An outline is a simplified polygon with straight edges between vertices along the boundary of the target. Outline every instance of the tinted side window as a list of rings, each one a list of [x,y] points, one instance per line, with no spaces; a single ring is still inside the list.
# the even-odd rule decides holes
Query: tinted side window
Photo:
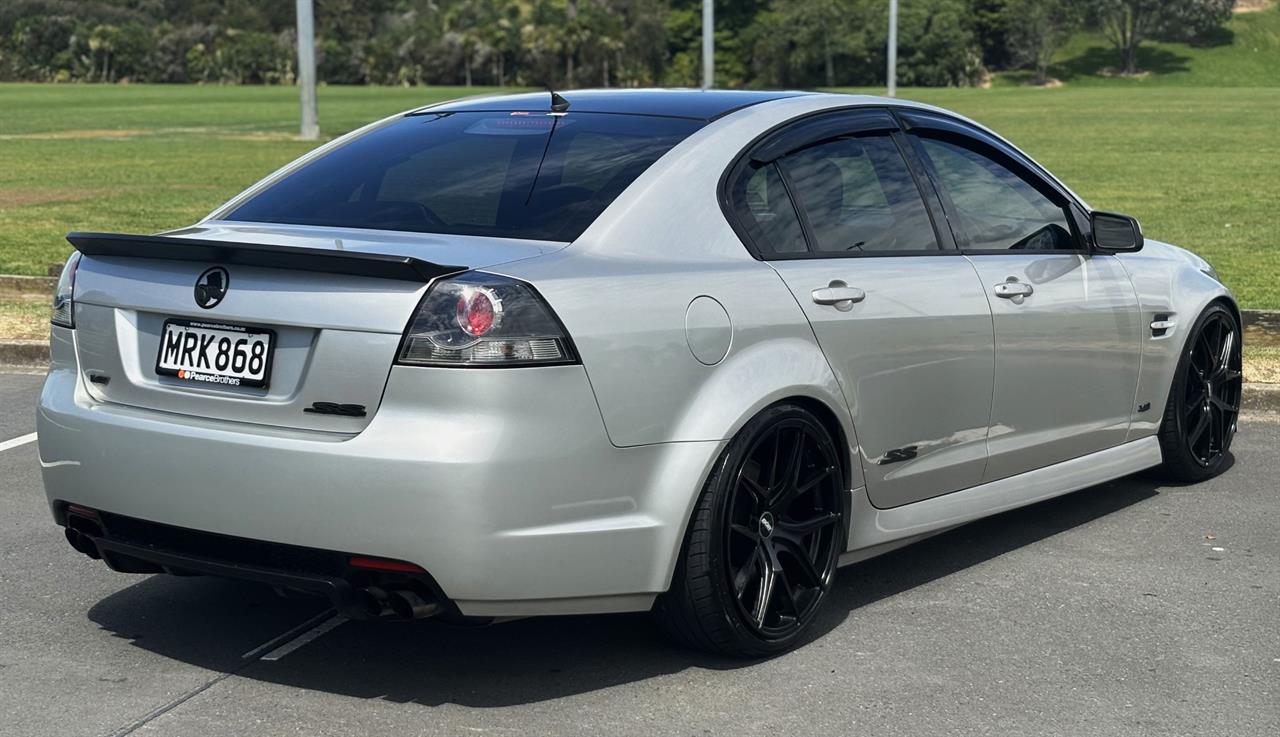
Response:
[[[768,254],[793,254],[806,252],[807,248],[802,229],[796,212],[776,166],[771,164],[753,164],[738,174],[731,186],[730,196],[738,220],[746,229],[758,249]]]
[[[982,154],[951,142],[922,138],[921,143],[943,188],[949,196],[959,222],[957,237],[968,250],[1068,250],[1077,248],[1065,208],[1057,205],[1026,181],[1001,164]]]
[[[805,214],[813,234],[815,250],[832,254],[875,252],[929,251],[938,249],[933,226],[918,189],[897,146],[889,136],[877,135],[834,140],[808,147],[785,156],[781,161],[798,204]]]

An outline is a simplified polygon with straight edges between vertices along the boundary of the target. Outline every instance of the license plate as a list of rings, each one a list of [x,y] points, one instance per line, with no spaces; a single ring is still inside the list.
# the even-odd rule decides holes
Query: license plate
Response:
[[[156,365],[156,373],[199,384],[254,387],[266,387],[270,374],[274,335],[270,330],[210,322],[171,319],[164,323]]]

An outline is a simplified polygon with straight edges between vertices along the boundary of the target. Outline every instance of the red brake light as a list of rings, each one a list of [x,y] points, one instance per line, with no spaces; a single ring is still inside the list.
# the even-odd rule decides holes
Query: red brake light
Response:
[[[97,521],[100,517],[99,513],[95,510],[75,504],[68,504],[66,508],[66,512],[68,516],[78,516]]]
[[[358,556],[352,556],[349,561],[350,567],[392,572],[409,573],[425,573],[424,569],[414,564],[402,561]]]
[[[501,313],[501,304],[489,289],[476,288],[462,292],[457,301],[457,322],[464,332],[473,337],[482,337],[491,331],[498,321]]]

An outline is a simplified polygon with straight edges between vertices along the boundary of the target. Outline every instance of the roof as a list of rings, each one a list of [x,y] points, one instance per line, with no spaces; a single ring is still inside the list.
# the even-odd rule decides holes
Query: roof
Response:
[[[765,91],[677,89],[598,89],[586,90],[556,91],[570,103],[569,112],[625,114],[673,117],[708,121],[749,106],[768,101],[811,94],[800,91]],[[414,112],[496,112],[514,111],[551,112],[551,96],[548,91],[518,94],[469,98],[428,106]]]

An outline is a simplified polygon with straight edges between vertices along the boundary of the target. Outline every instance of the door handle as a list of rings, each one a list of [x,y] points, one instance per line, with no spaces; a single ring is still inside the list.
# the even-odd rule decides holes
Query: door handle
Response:
[[[852,309],[853,304],[864,301],[866,294],[862,289],[850,287],[844,282],[839,280],[832,280],[827,287],[815,289],[811,292],[812,300],[818,305],[835,306],[838,310],[845,311]]]
[[[1034,287],[1030,284],[1019,282],[1016,277],[1009,277],[1007,281],[994,286],[994,293],[997,297],[1019,301],[1023,298],[1034,294]]]

